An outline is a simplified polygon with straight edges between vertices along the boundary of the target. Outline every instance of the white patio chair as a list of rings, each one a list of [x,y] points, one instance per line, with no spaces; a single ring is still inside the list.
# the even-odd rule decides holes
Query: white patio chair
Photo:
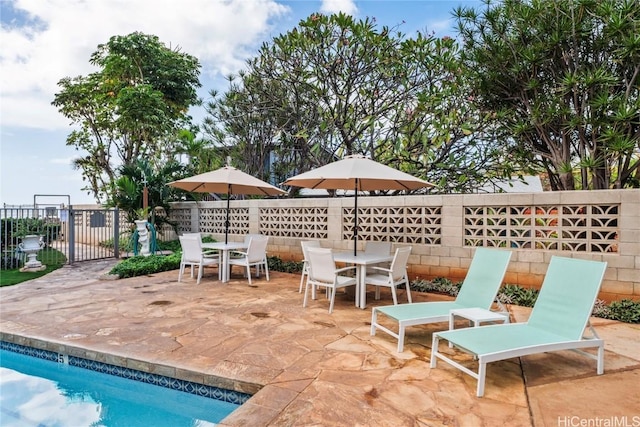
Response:
[[[303,253],[303,264],[299,288],[299,293],[301,293],[303,289],[304,282],[306,277],[308,278],[308,266],[309,266],[307,250],[310,247],[314,247],[318,248],[322,246],[321,245],[319,240],[310,240],[306,241],[301,241],[301,245]]]
[[[249,245],[251,239],[255,237],[266,237],[262,234],[258,233],[249,233],[251,234],[246,234],[244,237],[244,242],[248,247],[248,243]]]
[[[392,243],[388,241],[366,241],[365,244],[364,252],[368,254],[375,254],[386,255],[391,253],[392,247]],[[389,267],[389,263],[382,263],[368,266],[366,270],[367,274],[376,272],[371,269],[377,267]]]
[[[256,277],[260,277],[260,267],[263,266],[264,268],[267,281],[269,281],[269,276],[268,263],[266,254],[266,250],[268,242],[268,236],[264,236],[252,236],[249,240],[248,246],[246,251],[234,251],[235,254],[240,256],[229,259],[229,268],[231,269],[233,265],[240,265],[246,267],[246,277],[248,277],[249,285],[252,286],[251,277],[251,267],[256,267]]]
[[[309,266],[303,302],[303,307],[306,307],[309,288],[310,286],[312,290],[312,299],[316,299],[316,287],[325,287],[330,294],[330,300],[329,313],[332,313],[337,289],[353,286],[357,285],[355,274],[356,267],[344,267],[337,270],[331,249],[327,248],[319,248],[309,247],[307,251]],[[353,271],[354,276],[347,276],[343,273]]]
[[[200,233],[184,233],[182,236],[189,238],[190,237],[199,239],[200,242],[202,247],[202,250],[205,256],[211,255],[215,256],[219,256],[219,252],[217,249],[207,248],[202,246],[203,241],[202,238],[202,234]]]
[[[254,237],[264,237],[264,235],[260,233],[250,233],[245,235],[243,241],[247,248],[249,244],[251,239]],[[243,256],[237,252],[235,252],[231,254],[232,258],[237,258]],[[260,265],[256,265],[256,275],[259,276],[260,272]]]
[[[182,248],[182,254],[179,273],[178,282],[180,282],[184,273],[185,268],[188,264],[191,268],[191,278],[193,278],[194,272],[194,266],[198,267],[197,285],[200,283],[203,273],[204,267],[218,265],[218,274],[219,280],[221,275],[220,266],[220,259],[219,254],[208,251],[204,251],[202,247],[201,237],[199,233],[192,233],[179,236],[180,243]]]
[[[376,291],[375,299],[380,300],[380,287],[390,287],[394,305],[397,305],[397,293],[396,291],[398,286],[404,284],[406,289],[408,301],[410,304],[412,301],[406,267],[412,247],[401,247],[397,248],[392,262],[390,268],[377,267],[375,266],[370,269],[371,273],[367,272],[365,279],[365,285],[376,285]]]
[[[391,242],[387,241],[366,241],[365,246],[365,250],[364,248],[365,253],[386,254],[390,254],[392,246]]]

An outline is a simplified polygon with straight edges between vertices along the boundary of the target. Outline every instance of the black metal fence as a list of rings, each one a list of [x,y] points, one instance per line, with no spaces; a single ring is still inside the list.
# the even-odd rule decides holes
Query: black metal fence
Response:
[[[0,223],[1,269],[13,269],[22,267],[27,259],[28,253],[21,244],[26,236],[33,235],[39,236],[41,249],[37,253],[37,259],[44,265],[53,263],[72,264],[76,262],[119,257],[120,249],[120,235],[128,231],[130,226],[120,219],[121,212],[117,209],[75,209],[71,207],[44,207],[40,208],[26,207],[8,207],[0,208]]]

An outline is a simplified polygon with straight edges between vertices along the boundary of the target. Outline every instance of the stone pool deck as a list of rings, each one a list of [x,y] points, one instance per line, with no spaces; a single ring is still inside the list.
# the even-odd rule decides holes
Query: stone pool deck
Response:
[[[77,355],[115,364],[251,393],[255,396],[219,424],[223,426],[490,426],[545,426],[620,425],[625,427],[640,425],[640,326],[593,318],[592,322],[606,346],[604,375],[596,376],[595,361],[567,351],[525,357],[489,364],[484,398],[475,398],[476,380],[441,362],[435,370],[429,367],[431,332],[447,326],[442,324],[409,328],[404,354],[395,353],[396,341],[382,332],[373,337],[369,335],[372,304],[390,304],[390,295],[383,291],[381,301],[373,301],[373,292],[368,293],[368,309],[355,309],[352,298],[338,293],[333,314],[327,314],[328,303],[323,297],[302,309],[302,294],[298,293],[299,275],[272,272],[269,282],[260,277],[251,288],[238,273],[228,284],[218,283],[216,269],[208,270],[200,285],[188,277],[178,284],[176,271],[120,280],[106,280],[104,275],[116,261],[76,263],[32,281],[0,289],[0,339]],[[512,321],[525,321],[529,310],[511,305]],[[413,293],[415,301],[442,299],[438,295]],[[400,292],[399,301],[405,301],[404,292]]]

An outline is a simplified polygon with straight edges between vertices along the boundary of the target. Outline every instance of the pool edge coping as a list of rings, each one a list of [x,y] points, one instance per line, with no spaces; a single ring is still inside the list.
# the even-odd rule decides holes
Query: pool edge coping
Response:
[[[244,404],[264,386],[245,382],[187,369],[177,367],[104,352],[71,345],[65,343],[48,341],[43,339],[10,333],[0,331],[0,343],[7,343],[29,348],[78,358],[91,362],[108,365],[139,372],[143,374],[154,375],[180,381],[228,391],[238,394],[241,401],[240,405]],[[86,369],[92,369],[84,366],[80,366]],[[189,393],[190,391],[182,390]]]

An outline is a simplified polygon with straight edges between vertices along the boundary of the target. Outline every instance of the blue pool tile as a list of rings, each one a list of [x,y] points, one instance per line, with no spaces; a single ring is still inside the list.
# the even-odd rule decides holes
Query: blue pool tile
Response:
[[[75,356],[68,356],[68,361],[69,365],[78,367],[133,380],[152,384],[167,388],[178,390],[218,400],[241,405],[247,401],[251,396],[249,394],[223,389],[216,387],[145,372],[82,358]],[[51,361],[58,362],[60,354],[49,350],[38,349],[31,347],[4,341],[0,341],[0,349],[6,350],[21,354]]]

